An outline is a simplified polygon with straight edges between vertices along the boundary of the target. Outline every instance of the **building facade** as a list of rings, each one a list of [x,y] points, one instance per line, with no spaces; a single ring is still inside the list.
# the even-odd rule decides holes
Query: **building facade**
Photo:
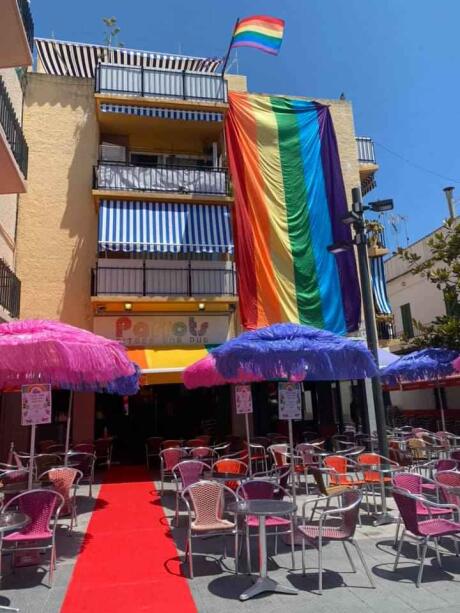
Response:
[[[0,24],[0,323],[19,317],[20,299],[20,282],[15,273],[16,263],[16,231],[18,208],[18,195],[25,192],[27,187],[28,147],[22,128],[23,116],[23,96],[24,70],[32,64],[33,38],[33,22],[28,0],[5,0],[2,4]]]
[[[233,197],[226,161],[224,130],[228,91],[246,91],[247,85],[245,76],[218,74],[215,60],[132,51],[38,39],[38,70],[28,74],[24,108],[25,133],[31,150],[27,193],[22,197],[19,211],[17,271],[23,282],[21,317],[57,319],[124,342],[143,371],[143,398],[146,403],[164,405],[182,395],[180,402],[207,405],[207,397],[189,397],[178,391],[182,369],[207,353],[207,348],[240,333],[236,273],[233,257],[232,217]],[[373,188],[376,165],[371,139],[356,139],[351,103],[343,100],[319,100],[331,107],[347,195],[359,184],[365,192]],[[93,395],[79,394],[76,399],[74,439],[92,438],[104,421],[104,398],[95,400]],[[203,420],[215,418],[203,409]]]

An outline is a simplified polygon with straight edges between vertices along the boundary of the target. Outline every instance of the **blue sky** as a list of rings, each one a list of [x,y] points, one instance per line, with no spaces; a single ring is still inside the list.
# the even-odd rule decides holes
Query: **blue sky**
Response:
[[[116,16],[121,30],[120,39],[126,47],[193,55],[222,56],[226,50],[235,19],[254,14],[266,14],[284,18],[286,22],[285,38],[279,57],[274,57],[249,49],[239,49],[238,56],[240,72],[248,75],[250,90],[335,99],[343,92],[353,103],[357,135],[373,137],[380,170],[377,176],[378,186],[372,193],[372,199],[392,197],[395,202],[395,213],[406,218],[409,238],[413,241],[440,225],[447,211],[442,187],[454,185],[460,201],[460,156],[458,147],[460,94],[458,36],[460,20],[460,2],[456,0],[294,0],[132,0],[80,0],[73,2],[58,0],[31,0],[37,36],[76,41],[102,43],[104,35],[102,17]],[[399,222],[399,243],[405,244],[405,222]],[[387,238],[391,246],[395,246],[395,235],[388,230]]]

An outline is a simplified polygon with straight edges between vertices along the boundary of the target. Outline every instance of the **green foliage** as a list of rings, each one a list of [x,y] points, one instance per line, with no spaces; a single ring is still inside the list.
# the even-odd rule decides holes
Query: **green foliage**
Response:
[[[420,275],[435,285],[437,289],[443,292],[447,314],[435,318],[430,324],[424,325],[414,320],[415,325],[422,334],[411,341],[416,347],[444,347],[460,350],[460,224],[458,220],[450,219],[445,221],[443,231],[437,232],[427,241],[432,255],[423,262],[418,254],[399,248],[398,253],[403,260],[408,263],[410,272],[414,275]]]
[[[117,19],[114,17],[103,17],[102,20],[106,28],[106,31],[104,37],[104,43],[107,47],[111,47],[115,46],[118,47],[124,47],[124,44],[116,39],[121,31],[117,24]]]

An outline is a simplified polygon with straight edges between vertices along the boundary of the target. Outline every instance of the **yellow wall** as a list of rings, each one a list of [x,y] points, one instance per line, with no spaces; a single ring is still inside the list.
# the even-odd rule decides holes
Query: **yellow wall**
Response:
[[[47,318],[56,319],[92,330],[92,320],[90,302],[90,270],[95,261],[97,240],[97,218],[91,195],[92,167],[97,158],[98,130],[95,113],[92,82],[88,80],[29,73],[24,112],[24,132],[30,148],[28,193],[20,197],[17,245],[17,273],[22,282],[21,318]]]

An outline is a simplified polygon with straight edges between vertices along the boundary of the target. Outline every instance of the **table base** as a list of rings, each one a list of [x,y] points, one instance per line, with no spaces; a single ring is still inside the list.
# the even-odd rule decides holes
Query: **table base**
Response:
[[[264,592],[274,592],[283,594],[296,595],[298,594],[298,590],[290,587],[284,586],[279,584],[274,580],[268,577],[260,577],[256,580],[255,584],[243,593],[239,597],[241,601],[245,601],[260,594]]]

